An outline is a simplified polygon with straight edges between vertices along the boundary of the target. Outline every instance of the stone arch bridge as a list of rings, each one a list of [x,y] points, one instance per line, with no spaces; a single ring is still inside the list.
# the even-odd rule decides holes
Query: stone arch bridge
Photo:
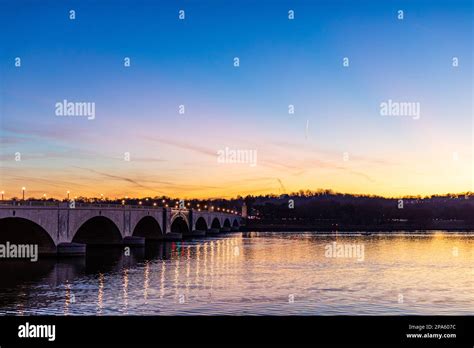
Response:
[[[0,204],[0,244],[7,242],[19,244],[38,244],[40,254],[80,254],[85,252],[86,245],[102,245],[125,244],[136,245],[144,244],[145,240],[177,240],[188,237],[210,234],[214,235],[225,232],[238,231],[242,223],[242,219],[240,215],[214,211],[141,206],[98,204],[80,204],[76,203],[74,208],[69,207],[68,203],[32,202],[21,203]]]

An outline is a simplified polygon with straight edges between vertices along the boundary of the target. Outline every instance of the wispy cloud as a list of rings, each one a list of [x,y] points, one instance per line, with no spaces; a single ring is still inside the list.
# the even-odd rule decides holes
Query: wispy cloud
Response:
[[[185,142],[175,140],[146,136],[143,138],[152,142],[157,142],[163,144],[168,145],[182,149],[191,151],[205,155],[215,157],[217,152],[205,147],[197,145],[193,145]]]

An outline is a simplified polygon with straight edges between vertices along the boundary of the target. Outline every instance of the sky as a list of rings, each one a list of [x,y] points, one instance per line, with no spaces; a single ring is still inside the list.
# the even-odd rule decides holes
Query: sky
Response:
[[[0,187],[6,197],[21,196],[21,188],[26,186],[27,196],[63,198],[68,190],[75,196],[133,197],[165,195],[184,198],[227,198],[239,195],[280,194],[301,190],[331,189],[340,192],[389,196],[420,195],[474,191],[473,176],[473,10],[471,1],[354,1],[277,1],[211,1],[205,0],[181,1],[52,1],[0,0]],[[64,101],[95,103],[95,117],[56,115],[56,104]],[[419,105],[419,115],[381,115],[381,104],[389,101]],[[254,156],[248,163],[232,163],[232,156],[220,161],[219,153],[227,148]],[[179,10],[185,10],[185,20],[179,18]],[[130,58],[130,66],[124,66],[124,58]],[[294,19],[287,18],[290,10],[294,10]],[[75,19],[70,19],[70,10],[75,10]],[[289,105],[294,105],[294,113],[289,113]]]

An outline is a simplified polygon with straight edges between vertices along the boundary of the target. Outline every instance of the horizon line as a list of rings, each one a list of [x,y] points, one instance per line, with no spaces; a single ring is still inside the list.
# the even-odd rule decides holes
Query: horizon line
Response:
[[[165,195],[157,196],[147,196],[131,197],[127,195],[110,197],[105,196],[87,196],[75,195],[72,199],[102,200],[106,201],[121,200],[125,199],[132,200],[150,199],[158,200],[156,199],[177,200],[182,199],[190,201],[201,201],[226,200],[231,201],[233,200],[244,199],[248,197],[265,197],[276,198],[284,196],[291,196],[308,197],[320,195],[332,195],[336,196],[340,195],[347,196],[352,196],[356,198],[362,198],[401,199],[427,199],[437,197],[447,197],[474,196],[474,191],[435,193],[428,195],[419,195],[387,196],[375,194],[363,194],[353,193],[334,191],[331,189],[305,190],[301,189],[300,190],[287,193],[271,193],[255,195],[250,194],[244,195],[239,195],[228,198],[222,197],[208,197],[204,198],[188,197],[173,197]],[[53,200],[62,201],[67,200],[67,191],[65,197],[52,196],[40,197],[38,198],[34,196],[29,197],[25,197],[25,200],[35,200],[44,201]],[[21,197],[16,196],[6,199],[2,199],[2,201],[23,200]],[[5,191],[1,191],[3,196],[7,193]]]

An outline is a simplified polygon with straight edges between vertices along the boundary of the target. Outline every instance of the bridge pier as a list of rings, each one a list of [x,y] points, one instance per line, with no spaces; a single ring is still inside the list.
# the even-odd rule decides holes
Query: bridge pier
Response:
[[[202,230],[193,230],[192,235],[194,237],[204,237],[206,235],[206,231]]]
[[[123,244],[129,246],[145,246],[145,239],[144,237],[132,236],[128,236],[123,238]]]
[[[74,243],[70,242],[72,243],[62,243],[58,244],[57,249],[57,255],[60,256],[74,256],[85,255],[86,253],[86,244],[78,243]]]
[[[220,229],[218,228],[210,228],[208,232],[208,234],[213,235],[215,235],[220,233]]]
[[[173,241],[181,241],[183,237],[182,233],[172,232],[169,232],[168,234],[167,232],[164,239],[166,240]]]

